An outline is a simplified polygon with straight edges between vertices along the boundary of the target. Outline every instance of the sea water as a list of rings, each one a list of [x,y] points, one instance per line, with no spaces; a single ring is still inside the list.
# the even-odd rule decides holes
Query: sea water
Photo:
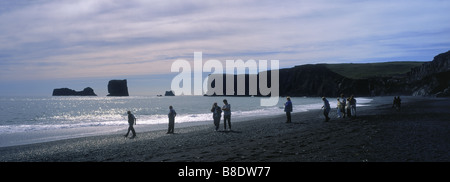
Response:
[[[111,128],[126,128],[128,124],[127,119],[127,111],[131,111],[136,116],[138,126],[143,125],[149,127],[168,123],[169,106],[172,105],[177,113],[176,123],[184,123],[184,126],[201,122],[212,120],[211,108],[213,103],[217,102],[219,106],[223,106],[223,99],[227,99],[232,111],[232,122],[241,121],[262,117],[279,115],[284,114],[284,108],[285,98],[280,98],[278,105],[271,107],[260,106],[260,97],[220,97],[186,96],[161,97],[153,96],[107,97],[68,96],[52,97],[0,97],[0,137],[4,137],[0,141],[0,146],[15,145],[14,137],[7,138],[13,134],[19,135],[25,133],[32,138],[24,139],[23,135],[20,138],[27,141],[22,143],[33,143],[33,132],[38,133],[49,133],[56,134],[49,131],[72,131],[67,133],[72,133],[61,136],[45,136],[45,138],[52,140],[107,133]],[[321,98],[315,97],[292,97],[293,106],[294,112],[303,112],[312,109],[320,109],[323,104]],[[369,98],[357,98],[358,106],[363,106],[368,104],[373,100]],[[332,107],[336,105],[336,102],[330,101]],[[47,141],[44,139],[36,141]]]

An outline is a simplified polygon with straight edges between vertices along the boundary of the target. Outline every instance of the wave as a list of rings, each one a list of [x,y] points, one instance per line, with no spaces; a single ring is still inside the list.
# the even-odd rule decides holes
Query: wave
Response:
[[[125,109],[105,108],[105,105],[100,104],[100,106],[94,106],[98,110],[83,109],[80,107],[74,110],[69,109],[65,112],[56,113],[56,115],[42,114],[35,118],[20,122],[20,121],[3,122],[0,126],[0,133],[12,133],[38,131],[91,127],[114,126],[124,126],[128,125]],[[162,109],[162,104],[155,104],[154,108],[146,108],[147,104],[138,97],[126,99],[122,98],[118,99],[114,98],[106,100],[108,101],[114,100],[113,104],[121,104],[132,101],[134,102],[139,101],[143,102],[141,106],[133,108],[136,117],[138,125],[147,125],[164,124],[168,123],[168,118],[167,114],[154,114],[157,113],[164,113],[167,111]],[[252,106],[246,106],[236,107],[240,105],[237,99],[234,102],[236,110],[232,110],[232,122],[284,114],[284,104],[280,102],[278,106],[270,107],[257,107],[253,109],[248,109]],[[184,123],[206,121],[212,121],[212,113],[205,109],[204,112],[195,113],[193,109],[189,110],[181,107],[177,112],[176,123]],[[308,98],[309,100],[298,98],[294,98],[293,112],[304,112],[315,109],[319,109],[323,106],[320,98]],[[87,99],[74,97],[75,98],[45,98],[46,103],[49,100],[57,100],[59,105],[61,100],[67,100],[74,104]],[[358,98],[358,107],[367,106],[374,99],[366,98]],[[95,101],[94,104],[105,101],[104,99],[94,98],[88,98],[88,102]],[[336,101],[330,101],[332,107],[336,105]],[[33,101],[43,101],[44,99],[33,99]],[[209,106],[210,100],[205,102]],[[35,111],[39,113],[44,111]],[[154,102],[156,100],[149,100]]]

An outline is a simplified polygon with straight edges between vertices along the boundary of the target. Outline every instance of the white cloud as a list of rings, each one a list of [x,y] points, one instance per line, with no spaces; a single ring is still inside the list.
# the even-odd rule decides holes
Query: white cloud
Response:
[[[206,59],[279,59],[282,67],[289,67],[300,64],[323,62],[335,62],[375,60],[397,60],[417,57],[420,61],[427,57],[430,61],[435,54],[448,50],[450,44],[450,28],[448,12],[450,5],[448,1],[285,1],[186,1],[121,1],[109,0],[49,1],[43,0],[38,3],[26,4],[19,0],[0,5],[5,10],[0,13],[0,79],[30,79],[60,77],[90,77],[124,75],[160,74],[170,72],[170,65],[177,57],[192,59],[194,51],[202,51]]]

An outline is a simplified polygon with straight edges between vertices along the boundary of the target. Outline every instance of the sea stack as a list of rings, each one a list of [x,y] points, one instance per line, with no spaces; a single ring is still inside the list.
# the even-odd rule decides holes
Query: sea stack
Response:
[[[62,88],[54,89],[53,92],[52,96],[97,96],[92,88],[88,87],[81,91],[77,91],[67,88]]]
[[[175,95],[171,89],[170,91],[166,91],[165,94],[165,96],[175,96]]]
[[[108,90],[109,94],[106,96],[129,96],[127,84],[127,80],[125,79],[123,80],[110,80],[108,84]]]

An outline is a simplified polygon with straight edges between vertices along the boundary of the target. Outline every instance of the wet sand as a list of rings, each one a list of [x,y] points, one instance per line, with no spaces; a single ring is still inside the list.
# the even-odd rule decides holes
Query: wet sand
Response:
[[[121,135],[109,135],[88,137],[26,145],[0,148],[0,161],[39,161],[43,162],[66,161],[119,161],[178,162],[182,161],[209,162],[223,161],[236,162],[285,162],[320,161],[333,162],[337,161],[354,162],[399,161],[450,161],[450,99],[415,97],[404,97],[401,111],[392,110],[392,97],[375,97],[371,107],[359,107],[357,113],[357,117],[353,119],[345,118],[335,118],[337,114],[332,114],[331,121],[325,122],[320,110],[315,110],[292,114],[292,123],[285,123],[285,116],[277,116],[261,119],[232,123],[233,131],[225,131],[215,132],[213,124],[180,128],[175,128],[175,134],[166,135],[166,130],[152,131],[138,134],[137,138],[133,139],[125,138]],[[221,120],[221,129],[224,127]]]

